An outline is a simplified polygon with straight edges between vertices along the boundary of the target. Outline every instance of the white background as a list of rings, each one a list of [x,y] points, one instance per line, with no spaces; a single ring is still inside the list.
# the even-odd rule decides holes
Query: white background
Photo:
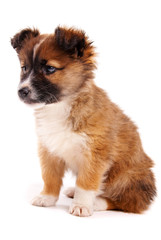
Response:
[[[34,1],[28,0],[5,0],[0,3],[0,93],[0,210],[0,239],[50,239],[99,239],[161,239],[160,222],[160,203],[159,194],[161,186],[161,91],[160,85],[161,79],[161,2],[154,0],[126,0],[111,1],[105,0],[94,1],[86,0],[69,0],[65,1],[57,0]],[[155,162],[155,169],[158,191],[158,196],[149,211],[141,215],[110,211],[94,213],[93,217],[85,218],[78,218],[68,214],[69,200],[61,193],[57,207],[47,208],[40,208],[31,206],[30,201],[41,189],[43,184],[37,154],[37,150],[33,112],[21,103],[17,96],[17,87],[19,80],[19,63],[15,52],[10,45],[10,37],[25,27],[38,27],[42,33],[52,33],[58,24],[62,25],[75,26],[85,30],[97,48],[98,56],[98,69],[96,73],[96,83],[107,91],[111,99],[121,107],[132,119],[139,126],[139,130],[145,151]],[[64,180],[64,187],[75,184],[72,175],[67,174]]]

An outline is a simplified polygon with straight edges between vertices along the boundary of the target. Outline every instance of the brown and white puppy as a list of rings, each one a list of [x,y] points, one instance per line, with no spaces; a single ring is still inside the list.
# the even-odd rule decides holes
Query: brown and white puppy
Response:
[[[140,213],[148,208],[156,193],[155,180],[151,168],[154,166],[152,160],[144,153],[136,126],[115,104],[111,102],[105,92],[94,84],[93,80],[94,76],[93,72],[96,67],[95,58],[95,50],[88,38],[83,31],[58,27],[53,34],[40,35],[39,31],[35,29],[25,29],[18,33],[12,38],[11,43],[14,49],[16,49],[21,65],[21,80],[19,86],[18,94],[21,100],[30,105],[35,107],[35,113],[37,132],[39,143],[39,153],[44,183],[44,188],[40,195],[33,199],[32,204],[38,206],[50,206],[54,205],[58,199],[64,173],[66,169],[71,169],[77,178],[75,189],[70,189],[66,192],[69,197],[73,197],[73,201],[70,209],[70,213],[77,216],[88,216],[92,214],[94,210],[99,210],[116,209],[128,212]]]

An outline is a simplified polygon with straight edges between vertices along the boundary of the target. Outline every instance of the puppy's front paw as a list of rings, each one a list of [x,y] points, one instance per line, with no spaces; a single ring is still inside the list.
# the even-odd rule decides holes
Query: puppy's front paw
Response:
[[[57,198],[51,195],[41,195],[41,194],[37,196],[31,201],[31,204],[35,206],[46,207],[54,206],[57,200]]]
[[[79,204],[72,203],[71,207],[70,207],[69,211],[72,215],[82,217],[87,217],[92,215],[93,213],[93,209],[88,206],[83,206]]]

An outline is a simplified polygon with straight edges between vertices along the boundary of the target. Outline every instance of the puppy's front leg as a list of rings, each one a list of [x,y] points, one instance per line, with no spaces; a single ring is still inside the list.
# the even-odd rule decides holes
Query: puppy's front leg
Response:
[[[32,205],[38,206],[47,207],[55,205],[55,204],[58,199],[60,190],[62,184],[62,180],[64,173],[64,163],[57,157],[48,152],[49,151],[42,146],[40,146],[39,149],[39,154],[42,172],[42,177],[44,181],[44,187],[42,192],[36,197],[31,201]]]
[[[92,215],[95,201],[96,195],[98,192],[102,178],[102,171],[101,166],[94,165],[91,163],[86,159],[79,171],[76,183],[75,193],[74,194],[74,198],[69,210],[71,214],[72,214],[76,216],[86,217]]]
[[[96,193],[95,191],[90,190],[86,190],[82,188],[77,185],[75,189],[75,192],[73,201],[70,207],[70,213],[76,216],[86,217],[89,216],[93,214],[93,209]]]

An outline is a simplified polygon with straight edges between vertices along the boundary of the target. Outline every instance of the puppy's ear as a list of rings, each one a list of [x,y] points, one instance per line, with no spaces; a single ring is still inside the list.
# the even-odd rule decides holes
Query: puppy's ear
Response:
[[[76,30],[72,28],[68,29],[60,27],[57,27],[55,31],[55,38],[56,42],[61,49],[65,51],[69,54],[71,55],[76,54],[78,58],[79,57],[82,57],[84,52],[84,50],[86,47],[86,40],[85,33],[82,31]]]
[[[35,29],[31,30],[33,29],[28,28],[26,29],[25,29],[16,34],[11,40],[11,44],[14,49],[18,52],[20,51],[23,46],[23,45],[25,41],[30,39],[33,38],[37,37],[40,33],[39,34],[39,30]]]

